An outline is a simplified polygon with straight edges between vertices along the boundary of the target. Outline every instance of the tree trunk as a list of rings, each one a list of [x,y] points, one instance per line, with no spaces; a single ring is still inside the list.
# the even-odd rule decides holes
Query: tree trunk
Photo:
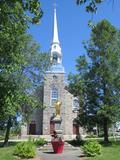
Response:
[[[3,147],[8,145],[9,135],[10,135],[11,121],[11,116],[9,116],[7,124],[6,132],[4,141],[3,146]]]
[[[104,118],[103,126],[104,134],[104,143],[109,143],[108,134],[108,123],[106,118]]]

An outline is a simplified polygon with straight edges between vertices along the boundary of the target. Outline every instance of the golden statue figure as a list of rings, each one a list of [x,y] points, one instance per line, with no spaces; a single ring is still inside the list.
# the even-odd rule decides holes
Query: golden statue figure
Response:
[[[56,118],[60,118],[60,110],[62,102],[61,103],[58,99],[55,103],[56,114]]]

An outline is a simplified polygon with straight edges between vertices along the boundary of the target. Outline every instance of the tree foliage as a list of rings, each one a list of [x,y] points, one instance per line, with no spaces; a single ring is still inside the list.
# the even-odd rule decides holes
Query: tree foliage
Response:
[[[81,5],[85,4],[86,6],[85,5],[86,9],[87,12],[96,13],[97,9],[97,6],[104,1],[106,0],[76,0],[77,5]]]
[[[26,35],[22,35],[21,40],[22,47],[22,51],[20,51],[20,53],[19,57],[17,57],[17,55],[12,56],[16,58],[19,58],[18,61],[19,61],[17,64],[12,62],[12,65],[10,62],[10,70],[6,69],[5,68],[7,64],[5,65],[4,70],[1,66],[1,72],[0,79],[1,77],[0,90],[3,92],[0,92],[1,96],[1,103],[0,103],[2,107],[1,113],[2,119],[4,114],[7,115],[15,115],[17,107],[19,109],[20,107],[26,104],[29,105],[31,104],[33,106],[35,102],[34,96],[33,92],[35,92],[35,89],[40,85],[43,80],[43,76],[44,72],[47,68],[49,64],[49,62],[48,55],[44,53],[45,54],[40,54],[38,45],[34,42],[32,42],[32,40],[31,36]],[[3,110],[3,114],[2,112]]]
[[[14,117],[18,114],[23,114],[24,116],[31,112],[32,108],[41,105],[38,102],[37,98],[34,93],[37,87],[42,83],[43,79],[43,75],[49,64],[49,59],[47,53],[40,53],[39,47],[37,43],[33,41],[31,36],[26,33],[30,23],[38,23],[42,15],[42,11],[40,7],[40,2],[37,0],[13,0],[9,1],[5,0],[1,0],[0,3],[0,43],[0,90],[0,121],[7,123],[6,128],[6,132],[5,143],[8,141],[10,129],[14,120]]]
[[[12,18],[11,19],[11,24],[13,21],[14,23],[16,19],[17,20],[16,23],[19,21],[19,22],[24,23],[30,22],[31,23],[38,23],[40,19],[41,18],[43,13],[41,8],[41,4],[40,4],[39,0],[9,0],[11,1],[5,0],[1,0],[0,3],[0,12],[1,22],[4,20],[4,22],[6,17]]]
[[[69,77],[70,82],[69,89],[70,91],[79,97],[80,101],[83,101],[80,105],[80,118],[79,120],[86,125],[91,123],[91,124],[95,125],[95,123],[98,123],[102,125],[104,130],[104,139],[107,143],[108,139],[108,125],[112,123],[117,121],[119,119],[120,111],[119,109],[120,105],[119,97],[120,93],[120,37],[120,31],[110,24],[107,20],[104,20],[100,22],[92,29],[91,37],[89,41],[84,44],[84,46],[87,52],[87,56],[80,56],[77,60],[77,65],[76,65],[78,73],[77,75],[72,75],[72,77]]]

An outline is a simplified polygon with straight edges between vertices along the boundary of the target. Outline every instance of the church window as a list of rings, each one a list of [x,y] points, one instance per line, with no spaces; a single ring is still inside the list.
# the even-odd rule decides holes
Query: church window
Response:
[[[57,88],[53,88],[52,90],[51,97],[51,104],[53,107],[54,103],[58,100],[58,89]]]
[[[74,98],[73,101],[73,111],[77,111],[79,108],[79,102],[77,98]]]

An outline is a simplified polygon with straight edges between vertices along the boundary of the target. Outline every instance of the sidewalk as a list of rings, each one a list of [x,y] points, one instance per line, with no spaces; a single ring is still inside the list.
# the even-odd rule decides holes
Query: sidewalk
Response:
[[[65,151],[61,154],[55,154],[52,152],[39,152],[39,156],[44,160],[81,160],[80,152],[78,151],[71,151],[73,152],[69,151]]]
[[[81,159],[83,156],[83,154],[80,148],[78,147],[74,147],[67,143],[65,143],[64,150],[62,154],[55,154],[53,151],[52,146],[49,142],[49,144],[45,146],[42,148],[43,147],[39,148],[38,149],[38,155],[44,160],[81,160]]]

